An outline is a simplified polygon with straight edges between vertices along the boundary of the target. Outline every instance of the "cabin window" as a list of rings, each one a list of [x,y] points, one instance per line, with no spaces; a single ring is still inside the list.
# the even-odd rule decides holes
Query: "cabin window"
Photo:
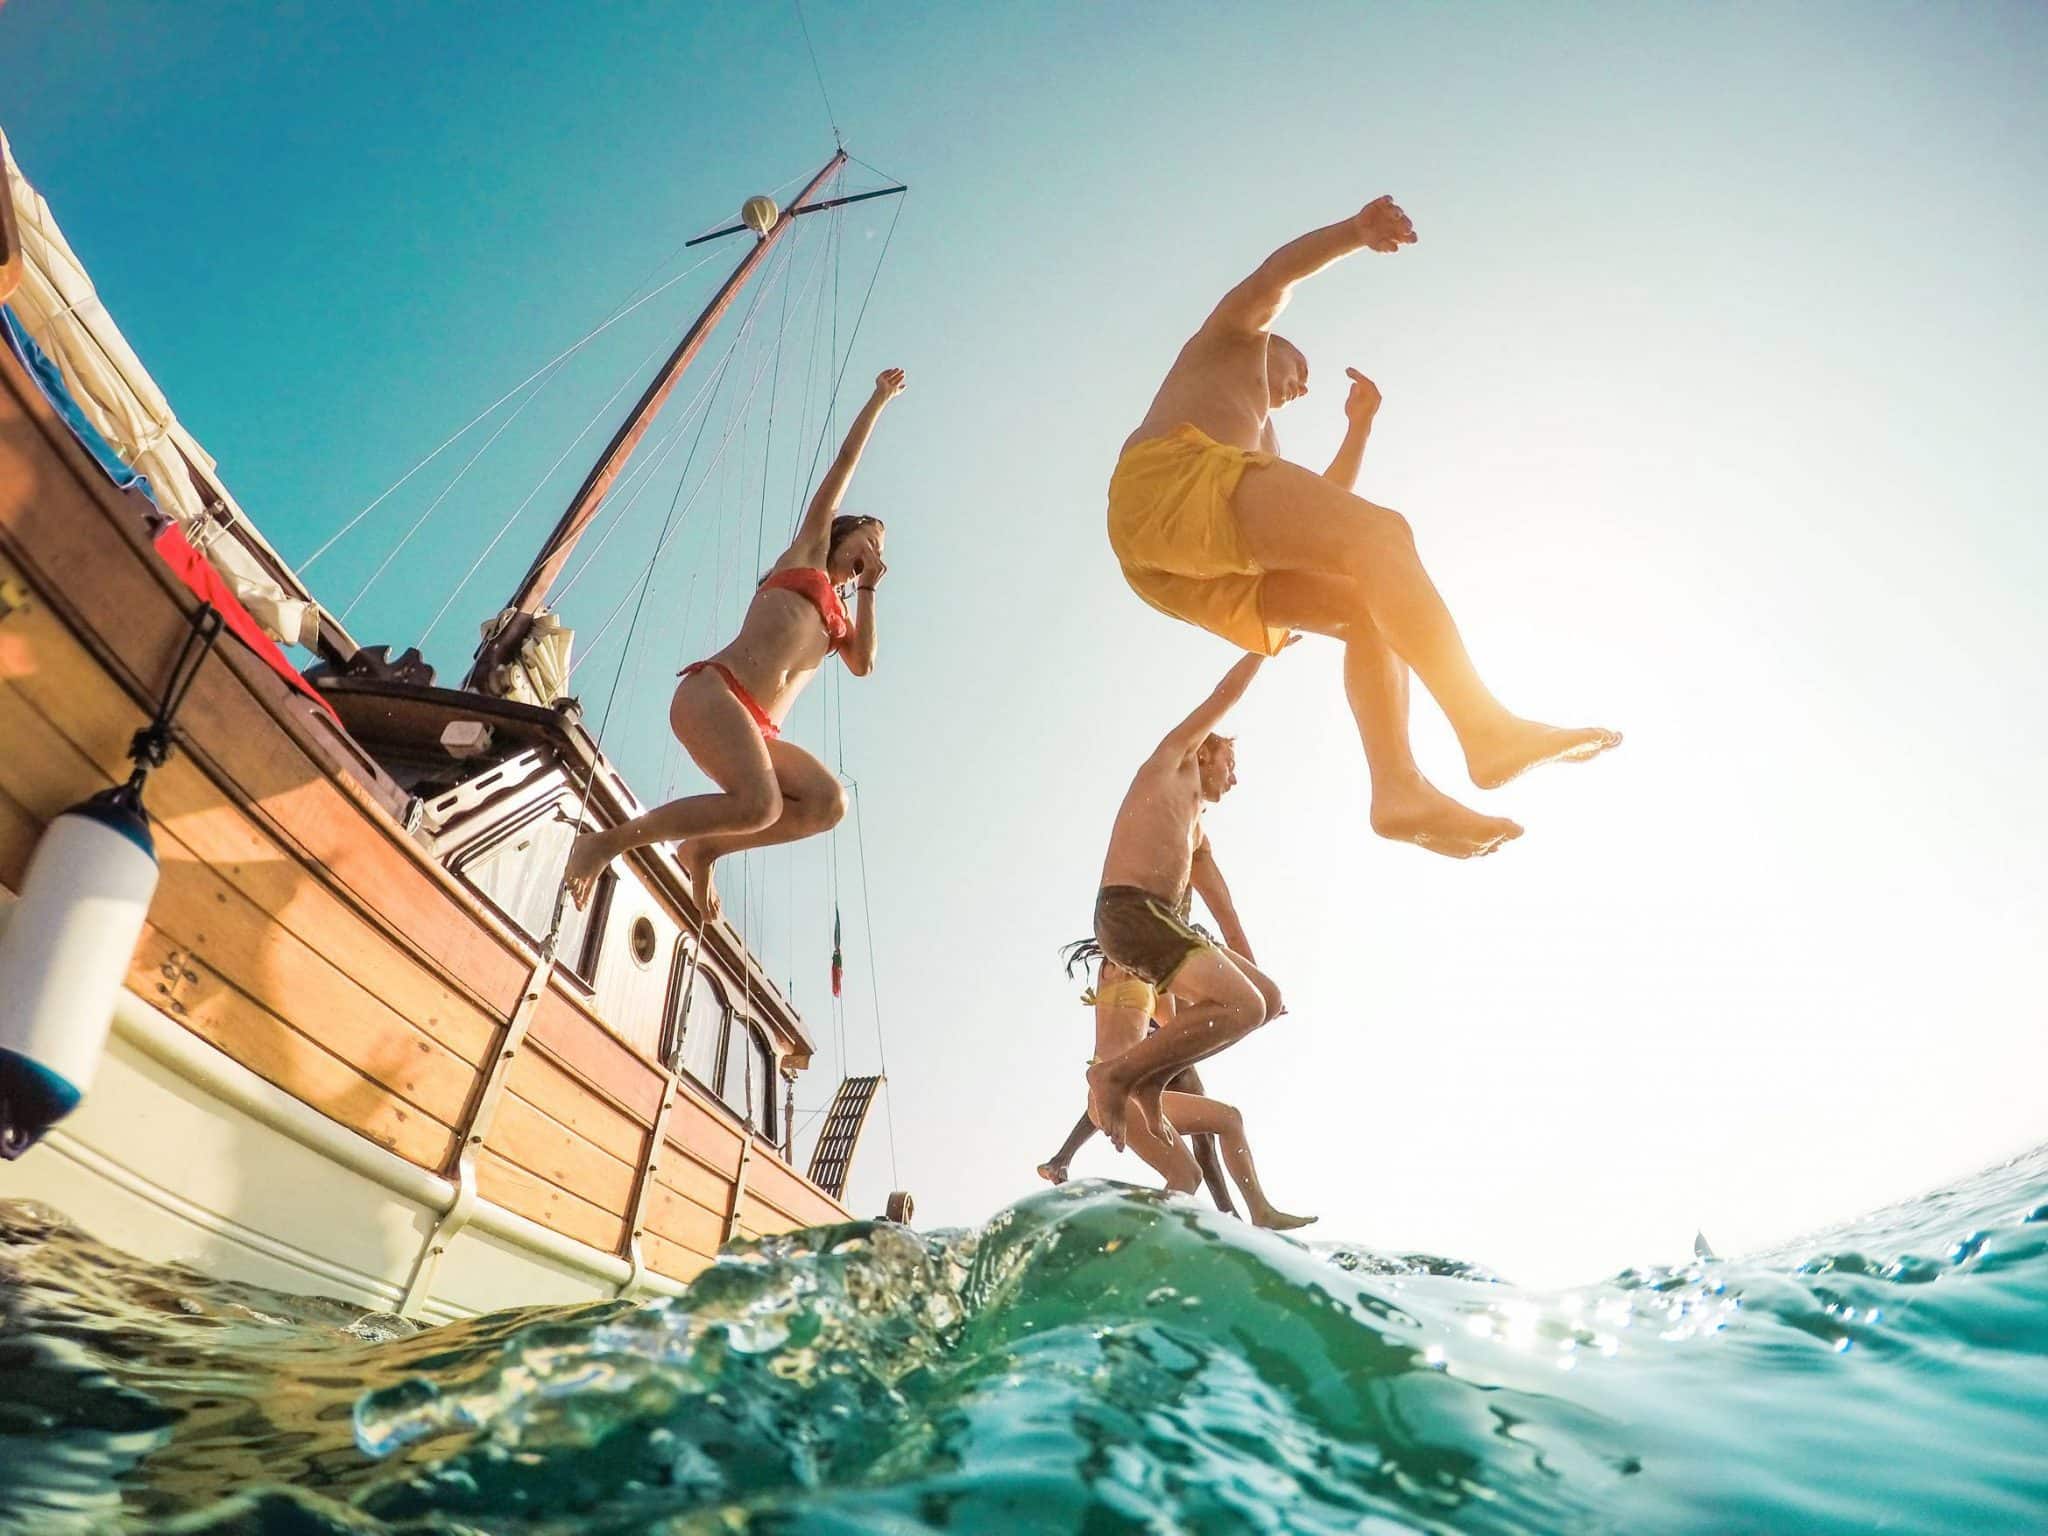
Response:
[[[691,994],[685,1001],[679,1067],[716,1094],[726,1022],[730,1015],[730,1006],[722,988],[714,976],[701,969]]]
[[[545,935],[553,914],[555,897],[575,827],[558,814],[555,802],[537,805],[529,819],[494,837],[486,846],[455,859],[452,869],[536,941]],[[571,917],[582,920],[572,907],[565,914],[565,931]]]
[[[774,1057],[764,1033],[756,1026],[737,1017],[728,1020],[721,1079],[718,1088],[720,1098],[759,1133],[772,1141],[774,1137]]]
[[[635,919],[630,931],[630,951],[636,964],[643,969],[650,967],[654,961],[658,947],[656,931],[652,922],[644,915]]]
[[[618,876],[608,868],[600,876],[587,908],[579,912],[572,901],[565,901],[556,952],[563,957],[564,968],[587,987],[593,985]]]

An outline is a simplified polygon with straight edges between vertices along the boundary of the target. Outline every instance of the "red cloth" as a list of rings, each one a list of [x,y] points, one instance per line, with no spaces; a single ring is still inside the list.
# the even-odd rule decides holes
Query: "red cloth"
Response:
[[[225,627],[299,692],[318,705],[341,727],[342,721],[329,702],[305,680],[276,643],[260,627],[212,565],[189,544],[176,522],[169,522],[155,538],[154,545],[160,557],[193,593],[222,612]]]
[[[829,640],[836,648],[852,633],[852,622],[827,572],[820,568],[800,568],[773,571],[761,584],[762,588],[790,590],[807,599],[817,608]]]
[[[686,678],[706,669],[713,671],[722,679],[733,696],[748,712],[766,739],[779,739],[779,728],[766,712],[726,666],[716,661],[707,660],[694,663],[684,669],[678,676]]]

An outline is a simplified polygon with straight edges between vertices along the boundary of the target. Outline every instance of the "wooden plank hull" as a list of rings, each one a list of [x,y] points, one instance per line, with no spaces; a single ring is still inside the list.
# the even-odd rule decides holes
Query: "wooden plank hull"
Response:
[[[180,749],[148,786],[163,875],[128,980],[101,1084],[45,1144],[0,1171],[0,1197],[42,1197],[119,1246],[238,1276],[393,1305],[459,1187],[458,1155],[537,959],[532,943],[405,832],[405,797],[326,716],[231,639],[202,663],[178,722]],[[654,1130],[671,1075],[631,1040],[657,1039],[646,1020],[603,1022],[573,985],[558,979],[541,999],[473,1156],[479,1215],[443,1257],[422,1311],[447,1313],[688,1280],[734,1231],[779,1231],[847,1217],[694,1082],[680,1081],[658,1158]],[[127,774],[126,752],[181,644],[194,601],[149,547],[140,494],[117,492],[78,447],[10,357],[0,354],[0,573],[26,587],[31,600],[0,617],[0,888],[17,889],[37,835],[53,815]],[[641,1231],[629,1230],[643,1180]]]

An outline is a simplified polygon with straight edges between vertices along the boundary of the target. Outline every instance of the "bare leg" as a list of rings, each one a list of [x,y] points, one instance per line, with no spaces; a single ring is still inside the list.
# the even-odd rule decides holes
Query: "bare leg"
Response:
[[[1481,815],[1440,792],[1420,771],[1409,744],[1408,667],[1392,651],[1373,623],[1358,584],[1348,577],[1289,571],[1269,574],[1260,591],[1262,613],[1269,624],[1331,636],[1345,644],[1344,685],[1370,769],[1372,794],[1371,825],[1378,835],[1456,858],[1482,857],[1523,833],[1512,819]]]
[[[1224,1167],[1219,1154],[1217,1137],[1212,1134],[1192,1134],[1188,1139],[1194,1159],[1200,1171],[1203,1184],[1218,1210],[1224,1214],[1233,1216],[1237,1214],[1224,1173]]]
[[[1037,1167],[1038,1176],[1057,1186],[1066,1182],[1071,1161],[1081,1147],[1097,1132],[1094,1123],[1084,1111],[1066,1140],[1052,1158]]]
[[[753,830],[707,833],[686,839],[676,853],[707,916],[717,916],[720,906],[712,876],[714,862],[734,852],[792,842],[828,831],[842,820],[846,809],[845,792],[836,777],[815,757],[793,744],[778,739],[764,742],[780,795],[781,813],[772,823]]]
[[[1128,1148],[1163,1178],[1167,1189],[1176,1193],[1191,1194],[1201,1187],[1201,1174],[1198,1164],[1175,1126],[1166,1120],[1155,1126],[1138,1113],[1128,1117]]]
[[[1177,1001],[1174,1017],[1155,1034],[1117,1055],[1100,1058],[1088,1071],[1090,1117],[1121,1151],[1124,1147],[1128,1109],[1135,1107],[1156,1138],[1164,1139],[1167,1131],[1159,1101],[1164,1082],[1180,1070],[1216,1053],[1265,1022],[1267,1008],[1259,988],[1221,951],[1204,948],[1189,956],[1168,984]]]
[[[767,745],[751,717],[716,676],[705,671],[680,682],[671,704],[671,727],[699,767],[719,786],[719,793],[692,796],[667,803],[612,829],[585,831],[572,846],[563,876],[579,909],[587,903],[599,873],[615,857],[635,847],[714,832],[756,830],[773,824],[782,814],[782,796]],[[701,902],[707,899],[702,888],[693,885]]]
[[[1474,783],[1492,789],[1540,763],[1589,757],[1618,744],[1619,736],[1600,728],[1561,729],[1526,720],[1509,712],[1482,683],[1448,610],[1417,554],[1408,522],[1400,514],[1357,497],[1299,466],[1278,461],[1246,471],[1239,485],[1233,507],[1253,559],[1269,571],[1305,571],[1348,576],[1358,584],[1379,633],[1431,691],[1457,733]]]
[[[1170,1123],[1184,1134],[1215,1137],[1220,1144],[1225,1163],[1246,1200],[1254,1224],[1266,1229],[1289,1230],[1310,1224],[1317,1218],[1292,1215],[1273,1206],[1260,1185],[1240,1113],[1235,1107],[1203,1096],[1169,1092],[1164,1097],[1164,1107]]]

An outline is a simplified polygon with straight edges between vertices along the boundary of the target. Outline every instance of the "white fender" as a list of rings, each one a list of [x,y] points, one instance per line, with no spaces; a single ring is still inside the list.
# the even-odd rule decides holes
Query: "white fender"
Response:
[[[0,1157],[16,1158],[79,1102],[91,1084],[159,876],[149,823],[134,788],[111,789],[64,812],[50,823],[32,856],[21,892],[0,929]]]

